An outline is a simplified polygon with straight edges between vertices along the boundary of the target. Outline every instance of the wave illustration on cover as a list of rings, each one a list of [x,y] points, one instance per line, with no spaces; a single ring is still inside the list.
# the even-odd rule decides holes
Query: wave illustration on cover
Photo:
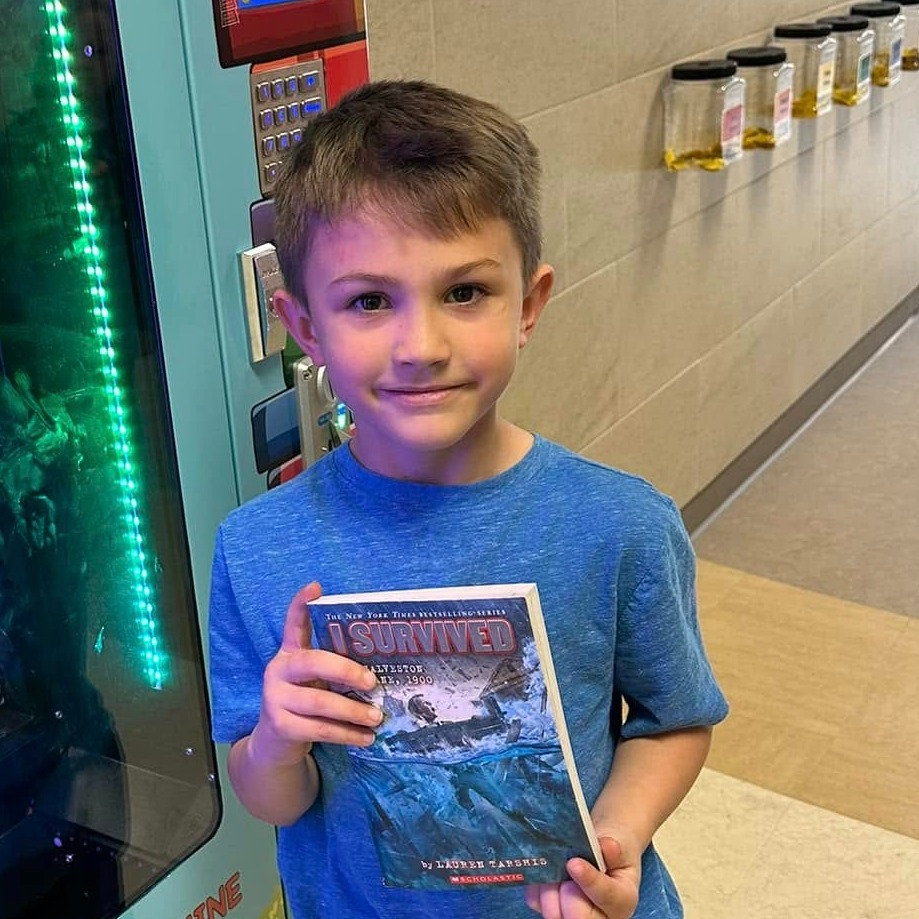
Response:
[[[501,597],[485,600],[388,602],[323,606],[322,646],[346,652],[374,669],[381,687],[363,697],[382,707],[385,717],[374,744],[368,748],[349,747],[350,761],[367,799],[371,828],[387,886],[430,889],[554,882],[566,879],[565,861],[576,854],[593,861],[564,760],[523,597]]]

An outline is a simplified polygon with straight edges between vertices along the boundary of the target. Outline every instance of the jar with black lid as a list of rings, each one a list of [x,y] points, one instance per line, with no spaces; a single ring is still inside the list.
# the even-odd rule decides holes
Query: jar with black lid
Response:
[[[728,52],[727,57],[738,64],[738,75],[745,80],[744,128],[743,145],[745,149],[760,148],[773,148],[791,137],[791,115],[793,92],[794,65],[787,61],[787,52],[781,47],[766,46],[735,49]]]
[[[745,81],[737,75],[737,65],[734,61],[724,59],[683,62],[672,67],[669,81],[664,89],[665,165],[671,172],[693,167],[714,171],[720,170],[741,156],[744,124]]]
[[[795,65],[792,113],[794,118],[813,118],[827,113],[832,107],[837,41],[832,35],[832,28],[827,23],[784,23],[774,27],[775,43],[785,48],[789,61]]]
[[[902,59],[902,69],[909,71],[919,71],[919,0],[899,0],[905,20],[905,32]]]
[[[872,71],[872,81],[874,85],[883,87],[895,84],[900,79],[902,67],[902,57],[906,20],[902,13],[900,4],[896,2],[870,2],[854,4],[849,10],[852,15],[868,17],[876,33],[874,60]]]
[[[836,103],[848,106],[858,105],[870,97],[875,34],[867,17],[849,15],[826,17],[817,21],[830,25],[838,42],[835,71],[833,99]]]

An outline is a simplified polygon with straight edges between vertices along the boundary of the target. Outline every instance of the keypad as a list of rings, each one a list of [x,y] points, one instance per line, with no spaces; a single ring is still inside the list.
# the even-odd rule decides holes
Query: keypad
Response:
[[[270,195],[284,158],[303,140],[303,123],[323,111],[326,107],[324,76],[321,61],[314,60],[251,74],[250,81],[260,188],[263,194]]]

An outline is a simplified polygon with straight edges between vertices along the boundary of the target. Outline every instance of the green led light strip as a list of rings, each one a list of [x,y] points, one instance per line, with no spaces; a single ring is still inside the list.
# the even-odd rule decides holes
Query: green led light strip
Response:
[[[76,83],[70,68],[72,54],[68,47],[71,36],[65,25],[65,8],[58,0],[45,3],[60,94],[60,103],[79,220],[80,241],[77,248],[82,251],[86,274],[89,278],[87,291],[93,304],[92,313],[106,389],[113,438],[112,445],[118,459],[119,481],[132,566],[136,619],[142,643],[141,654],[146,678],[153,688],[162,689],[167,676],[167,659],[160,639],[149,566],[139,508],[137,480],[127,410],[122,398],[105,285],[104,258],[99,229],[94,223],[93,190],[87,174],[88,166],[83,157],[84,144]]]

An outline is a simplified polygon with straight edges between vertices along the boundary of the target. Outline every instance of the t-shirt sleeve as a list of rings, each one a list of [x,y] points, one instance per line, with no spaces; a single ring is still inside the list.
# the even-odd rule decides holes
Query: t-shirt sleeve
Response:
[[[669,498],[661,542],[644,553],[638,582],[620,612],[617,634],[615,669],[617,685],[628,706],[628,714],[622,729],[622,738],[651,735],[688,727],[717,724],[728,714],[728,705],[716,681],[704,649],[698,621],[695,585],[695,558],[693,549],[678,511]]]
[[[231,743],[251,733],[257,722],[260,710],[264,666],[257,653],[245,624],[235,597],[225,557],[222,528],[217,535],[212,571],[209,611],[209,664],[212,707],[213,738],[216,743]]]

